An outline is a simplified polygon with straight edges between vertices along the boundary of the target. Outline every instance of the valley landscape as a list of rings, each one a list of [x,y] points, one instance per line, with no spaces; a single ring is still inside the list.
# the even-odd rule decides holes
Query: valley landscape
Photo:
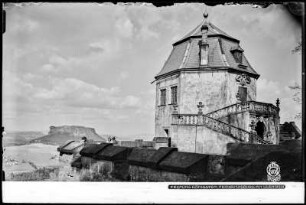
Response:
[[[11,181],[79,181],[81,174],[71,169],[70,164],[72,156],[61,156],[60,158],[57,148],[68,140],[79,140],[85,135],[89,140],[100,141],[102,142],[106,140],[108,135],[98,135],[93,128],[89,128],[81,126],[61,126],[57,127],[51,126],[49,133],[35,132],[31,131],[19,132],[7,132],[3,134],[3,169],[5,173],[4,180]]]

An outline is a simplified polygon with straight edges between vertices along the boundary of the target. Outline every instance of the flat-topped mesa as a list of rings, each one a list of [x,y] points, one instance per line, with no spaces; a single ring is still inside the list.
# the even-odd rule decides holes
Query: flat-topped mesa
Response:
[[[94,128],[92,128],[81,126],[71,126],[66,125],[62,126],[50,126],[50,130],[48,134],[63,133],[68,133],[74,136],[78,137],[89,136],[94,136],[92,135],[98,136]]]
[[[105,139],[97,134],[94,128],[90,128],[81,126],[71,126],[66,125],[62,126],[50,126],[50,129],[48,134],[42,137],[36,139],[31,142],[50,144],[62,145],[68,141],[78,141],[82,139],[82,137],[86,137],[88,140],[93,141],[105,141]]]

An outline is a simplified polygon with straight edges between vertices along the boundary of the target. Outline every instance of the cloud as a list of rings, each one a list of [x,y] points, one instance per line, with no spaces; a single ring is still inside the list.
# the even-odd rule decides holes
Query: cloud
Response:
[[[118,87],[106,88],[99,87],[95,85],[87,83],[77,79],[71,78],[54,78],[50,79],[51,88],[50,89],[39,87],[35,87],[30,83],[18,78],[17,76],[11,77],[11,73],[5,76],[5,101],[9,100],[7,96],[11,96],[16,97],[10,100],[15,101],[17,97],[27,99],[32,99],[29,101],[25,101],[25,103],[34,101],[43,105],[50,105],[59,104],[57,105],[85,108],[112,109],[126,109],[135,108],[135,109],[141,105],[141,100],[137,96],[129,95],[124,96]],[[10,83],[7,82],[9,78]]]
[[[123,80],[128,78],[129,77],[129,73],[127,71],[123,71],[121,72],[120,72],[119,76],[119,80]]]
[[[94,41],[96,42],[89,43],[89,48],[90,50],[98,52],[103,54],[103,56],[100,55],[100,57],[106,58],[107,57],[114,57],[117,52],[120,51],[120,45],[121,43],[119,39],[101,39],[98,41]]]
[[[290,85],[295,84],[295,82],[290,82],[287,84],[281,84],[278,82],[272,81],[265,79],[262,78],[257,81],[257,101],[275,104],[277,98],[281,99],[280,100],[280,116],[281,122],[290,121],[297,121],[297,119],[295,119],[296,114],[300,113],[302,108],[300,104],[294,101],[295,93],[292,89],[289,88]],[[301,126],[300,122],[299,120],[297,124],[300,128]]]
[[[130,95],[128,96],[126,96],[120,104],[119,104],[121,108],[137,108],[141,106],[141,101],[138,97]]]
[[[257,80],[257,100],[260,101],[272,103],[274,103],[276,99],[280,97],[283,91],[282,90],[283,86],[278,82],[272,81],[262,78],[261,78]]]
[[[42,70],[48,72],[55,72],[56,71],[55,67],[51,64],[46,64],[42,66]]]
[[[9,27],[9,31],[18,33],[19,32],[25,33],[29,33],[33,32],[39,28],[39,22],[35,20],[26,18],[22,18],[21,16],[16,16],[15,22],[16,20],[17,22],[17,23]]]
[[[65,58],[64,58],[58,55],[53,55],[49,58],[49,62],[52,64],[59,65],[63,65],[68,62],[67,61]]]
[[[134,27],[131,21],[127,18],[122,18],[123,17],[119,18],[115,23],[115,26],[117,31],[120,35],[121,36],[124,38],[131,38],[133,35],[133,31]]]

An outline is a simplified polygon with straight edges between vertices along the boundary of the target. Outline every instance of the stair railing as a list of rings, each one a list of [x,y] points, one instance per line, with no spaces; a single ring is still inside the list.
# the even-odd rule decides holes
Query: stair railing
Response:
[[[254,101],[248,101],[244,104],[238,103],[227,106],[217,110],[211,112],[206,114],[206,115],[215,119],[219,119],[226,116],[231,114],[235,114],[247,111],[258,113],[271,115],[275,115],[278,114],[279,108],[269,103],[265,103]]]
[[[246,143],[250,143],[269,144],[269,142],[265,141],[259,137],[254,133],[252,133],[240,128],[218,120],[206,115],[188,114],[172,114],[172,125],[193,126],[204,126],[217,132],[227,135],[240,142]]]

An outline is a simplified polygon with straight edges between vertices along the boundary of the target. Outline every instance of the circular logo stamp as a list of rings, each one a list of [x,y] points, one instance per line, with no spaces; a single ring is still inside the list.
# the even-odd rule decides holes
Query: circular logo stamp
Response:
[[[267,173],[267,180],[270,181],[274,182],[282,180],[281,179],[280,171],[280,167],[275,161],[271,161],[273,162],[270,162],[266,169]]]

